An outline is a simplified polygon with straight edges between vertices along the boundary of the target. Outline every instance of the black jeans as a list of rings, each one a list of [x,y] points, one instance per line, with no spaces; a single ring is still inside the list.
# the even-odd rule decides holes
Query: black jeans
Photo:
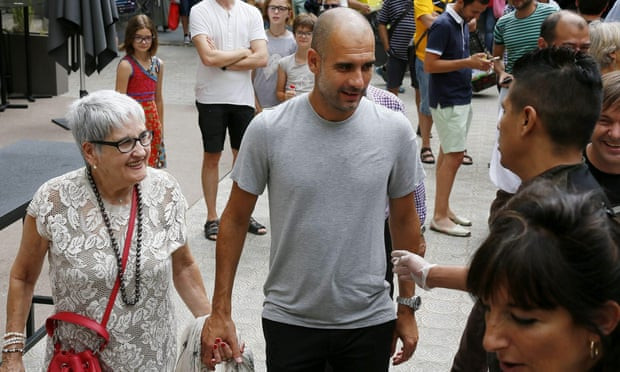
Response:
[[[280,323],[263,318],[262,322],[266,346],[267,371],[272,372],[310,372],[325,371],[328,362],[334,372],[375,372],[388,371],[390,359],[390,352],[395,320],[375,326],[355,329],[320,329],[297,326]]]

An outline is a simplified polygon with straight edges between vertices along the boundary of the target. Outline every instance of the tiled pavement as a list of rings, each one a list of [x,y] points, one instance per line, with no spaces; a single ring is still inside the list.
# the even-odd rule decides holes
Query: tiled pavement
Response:
[[[183,36],[178,31],[161,35],[158,55],[165,61],[166,139],[167,150],[171,157],[168,170],[179,179],[191,205],[188,214],[189,243],[200,265],[208,291],[211,296],[214,280],[214,243],[204,239],[202,228],[206,215],[206,208],[200,192],[199,165],[201,150],[196,123],[197,114],[194,105],[193,87],[197,60],[194,47],[178,45]],[[489,205],[494,195],[494,189],[488,178],[488,164],[495,133],[497,105],[497,91],[489,89],[474,97],[474,119],[468,139],[468,153],[474,158],[474,164],[460,168],[451,199],[453,210],[473,220],[472,238],[449,237],[430,231],[426,232],[428,260],[445,264],[466,264],[487,232],[486,223]],[[428,292],[418,289],[423,299],[422,309],[417,313],[420,340],[417,351],[408,363],[390,370],[396,371],[448,371],[472,302],[467,293],[436,289]],[[238,329],[257,358],[257,371],[264,371],[264,344],[260,322],[262,302],[262,286],[268,267],[269,235],[263,236],[248,236],[238,270],[233,299],[233,312]],[[112,61],[99,75],[95,74],[86,79],[86,90],[113,89],[116,62]],[[19,227],[0,231],[0,251],[16,249],[19,238]],[[435,182],[433,165],[424,165],[426,173],[427,203],[430,217],[432,213]],[[412,89],[408,87],[401,97],[405,102],[408,116],[415,129],[417,123]],[[43,342],[25,356],[28,370],[36,370],[40,364]],[[260,197],[254,215],[258,220],[268,225],[268,205],[266,194]],[[221,180],[218,198],[218,209],[223,210],[232,183],[227,176]],[[77,74],[70,74],[70,91],[57,99],[77,98],[79,86]],[[179,325],[183,325],[190,316],[183,304],[178,303]],[[0,269],[0,283],[8,276],[8,268]],[[0,329],[4,329],[4,307],[0,312]],[[433,151],[437,154],[438,142],[436,135],[432,140]],[[383,82],[375,76],[372,83],[383,88]],[[37,110],[37,104],[28,110]],[[10,133],[19,139],[19,133]],[[40,278],[46,279],[45,272]],[[70,141],[69,137],[62,140]]]

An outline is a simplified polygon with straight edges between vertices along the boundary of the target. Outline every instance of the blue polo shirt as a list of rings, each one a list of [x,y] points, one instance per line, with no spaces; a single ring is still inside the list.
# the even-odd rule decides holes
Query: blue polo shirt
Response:
[[[469,30],[467,25],[454,9],[454,5],[450,4],[445,12],[440,15],[432,24],[429,30],[426,52],[438,55],[444,60],[454,60],[468,58],[470,54],[469,49]],[[469,67],[460,70],[443,73],[431,73],[429,77],[429,97],[430,107],[435,108],[439,105],[445,107],[470,104],[472,95],[471,77],[473,73]]]

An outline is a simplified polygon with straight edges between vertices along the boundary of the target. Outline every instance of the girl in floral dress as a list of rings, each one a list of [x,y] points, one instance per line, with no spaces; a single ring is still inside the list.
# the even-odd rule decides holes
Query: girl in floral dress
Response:
[[[118,92],[127,94],[141,104],[145,112],[147,129],[153,131],[153,139],[151,143],[151,152],[148,162],[149,167],[164,168],[166,163],[165,149],[163,139],[163,113],[164,109],[162,92],[163,70],[163,62],[155,55],[158,46],[156,28],[150,18],[144,14],[140,14],[133,17],[129,20],[126,29],[124,42],[119,49],[126,51],[126,55],[120,62],[117,68],[116,88]]]

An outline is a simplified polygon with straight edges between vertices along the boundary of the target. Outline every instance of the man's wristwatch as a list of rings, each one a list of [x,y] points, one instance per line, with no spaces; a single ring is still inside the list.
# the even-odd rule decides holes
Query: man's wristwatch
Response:
[[[409,298],[397,296],[396,301],[399,305],[400,304],[410,307],[414,312],[418,310],[420,308],[421,304],[421,300],[420,296],[414,296]]]

